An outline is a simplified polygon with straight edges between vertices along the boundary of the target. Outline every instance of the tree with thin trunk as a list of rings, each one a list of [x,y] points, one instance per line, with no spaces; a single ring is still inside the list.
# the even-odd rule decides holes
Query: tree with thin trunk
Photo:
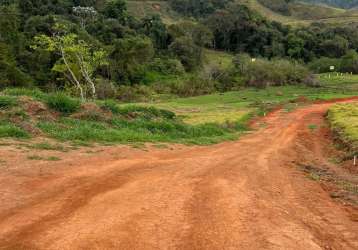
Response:
[[[86,99],[86,90],[88,86],[91,91],[92,98],[96,98],[96,87],[94,81],[96,69],[100,66],[108,64],[107,59],[107,53],[101,49],[96,49],[83,40],[80,40],[76,34],[62,32],[66,29],[57,24],[52,36],[42,35],[36,36],[34,44],[31,48],[38,49],[42,49],[59,54],[60,58],[56,63],[53,68],[54,71],[62,73],[80,92],[80,96],[83,101]]]

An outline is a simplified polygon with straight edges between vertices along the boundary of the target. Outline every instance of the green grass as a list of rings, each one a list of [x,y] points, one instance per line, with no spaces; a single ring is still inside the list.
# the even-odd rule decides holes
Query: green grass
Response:
[[[294,109],[294,105],[289,104],[290,100],[293,100],[303,96],[310,100],[326,100],[336,98],[342,98],[352,96],[358,96],[358,76],[347,76],[342,83],[338,83],[338,79],[327,80],[321,84],[324,86],[320,88],[312,88],[304,86],[293,86],[271,87],[264,89],[245,88],[238,91],[186,98],[179,98],[152,104],[156,107],[173,111],[178,115],[182,117],[184,121],[190,124],[199,124],[207,122],[222,123],[226,121],[236,121],[242,119],[250,113],[265,113],[271,108],[281,103],[287,103],[285,106],[288,112]],[[350,90],[346,90],[349,86]]]
[[[6,109],[10,107],[15,106],[17,103],[17,101],[15,97],[7,96],[0,96],[0,109]]]
[[[31,97],[37,100],[45,100],[48,96],[48,95],[41,91],[37,89],[19,88],[8,88],[1,92],[5,95],[12,96],[26,96]]]
[[[356,103],[354,104],[338,104],[331,107],[328,113],[328,118],[333,129],[337,134],[342,142],[351,149],[353,154],[358,154],[358,104]]]
[[[168,2],[164,1],[144,1],[128,0],[127,3],[128,12],[132,15],[140,19],[147,16],[156,15],[158,14],[162,19],[164,23],[169,24],[170,24],[183,20],[184,18],[180,15],[171,9]]]
[[[43,157],[36,155],[31,155],[26,158],[30,160],[45,161],[59,161],[62,159],[60,158],[55,156]]]
[[[315,124],[309,124],[308,127],[311,131],[313,131],[317,129],[319,127]]]
[[[176,120],[160,121],[140,119],[129,121],[121,119],[113,119],[111,124],[96,122],[83,121],[67,118],[63,118],[57,122],[39,122],[38,127],[49,136],[64,141],[68,141],[103,142],[128,143],[139,142],[177,142],[195,144],[208,144],[230,139],[235,139],[242,128],[240,126],[229,128],[215,124],[204,124],[196,126],[188,125]]]
[[[43,150],[52,151],[60,151],[64,152],[68,150],[62,145],[60,144],[53,144],[46,142],[41,142],[43,143],[38,143],[30,145],[29,147],[33,149]]]
[[[30,136],[27,132],[16,126],[12,124],[8,123],[0,123],[0,138],[29,138]]]
[[[206,64],[216,65],[217,66],[221,68],[225,69],[229,68],[232,64],[233,58],[234,60],[234,55],[231,54],[226,52],[220,51],[218,51],[206,49],[204,51],[204,60]]]
[[[60,93],[55,93],[48,96],[46,100],[47,105],[52,109],[59,112],[66,114],[70,114],[76,112],[80,107],[80,102],[78,99],[72,98],[68,96],[64,93],[58,92]]]
[[[343,73],[331,72],[333,73],[328,73],[317,75],[320,81],[322,82],[323,86],[333,88],[339,89],[347,91],[358,91],[358,75],[351,75],[347,73],[341,74]]]

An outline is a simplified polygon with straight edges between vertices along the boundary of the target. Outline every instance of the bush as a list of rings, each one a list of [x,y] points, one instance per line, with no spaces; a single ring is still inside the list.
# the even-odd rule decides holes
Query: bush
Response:
[[[335,71],[341,71],[341,60],[336,58],[331,58],[324,57],[317,59],[308,64],[309,69],[316,73],[324,73],[329,72],[331,71],[330,67],[333,66],[335,67]]]
[[[341,72],[351,72],[355,74],[357,74],[358,72],[358,54],[356,51],[352,50],[346,54],[346,55],[341,58]]]
[[[134,118],[139,119],[137,118],[148,120],[155,119],[159,118],[172,120],[176,118],[176,114],[172,112],[167,110],[159,109],[152,107],[136,106],[130,105],[123,107],[119,108],[118,113],[129,118],[135,119]]]
[[[4,108],[8,108],[12,106],[15,106],[17,103],[16,98],[8,96],[0,96],[0,109]]]
[[[116,98],[117,99],[124,102],[130,102],[137,101],[142,102],[150,100],[153,94],[154,94],[154,90],[150,87],[145,85],[136,85],[132,86],[126,85],[121,85],[118,89],[117,93]]]
[[[101,100],[108,99],[112,99],[116,97],[117,91],[115,87],[110,81],[103,79],[99,79],[98,81],[97,79],[96,90],[98,99],[103,99]]]
[[[159,72],[166,75],[180,75],[184,73],[185,71],[184,67],[183,66],[179,60],[175,59],[171,59],[163,58],[165,59],[159,58],[155,58],[151,64],[149,65],[149,69],[154,71]]]
[[[101,108],[108,111],[112,112],[114,114],[119,114],[121,110],[120,109],[116,101],[112,100],[107,100],[99,106],[101,107]]]
[[[54,94],[49,95],[46,101],[47,105],[52,109],[62,113],[69,114],[76,112],[80,107],[80,101],[76,99],[70,97],[63,93],[59,92]]]
[[[246,79],[246,84],[249,86],[260,87],[289,85],[296,84],[304,84],[306,79],[311,75],[310,71],[303,66],[297,63],[292,62],[285,60],[273,60],[271,61],[263,59],[260,59],[255,62],[248,63],[246,70],[243,74]]]
[[[201,48],[194,43],[191,38],[185,37],[178,37],[169,47],[170,52],[178,58],[181,62],[187,71],[192,71],[202,65],[203,58],[202,53],[202,48]]]
[[[172,93],[183,97],[194,96],[209,94],[215,92],[215,83],[214,81],[201,78],[201,77],[194,76],[190,78],[191,79],[176,82],[175,81],[171,87],[171,89]]]

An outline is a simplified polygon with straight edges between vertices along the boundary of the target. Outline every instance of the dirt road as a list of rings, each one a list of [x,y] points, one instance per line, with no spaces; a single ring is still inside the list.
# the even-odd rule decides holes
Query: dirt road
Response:
[[[0,152],[0,158],[9,163],[0,173],[0,249],[245,249],[338,249],[358,249],[358,221],[357,210],[333,200],[320,184],[306,177],[296,166],[300,163],[326,164],[325,148],[329,139],[313,132],[308,128],[310,124],[323,124],[324,114],[330,104],[316,104],[288,113],[277,111],[264,119],[261,128],[236,142],[228,142],[213,146],[201,147],[174,146],[176,150],[151,148],[147,151],[122,147],[114,147],[92,154],[74,152],[64,153],[60,162],[35,163],[26,159],[24,153],[14,148],[6,147]]]

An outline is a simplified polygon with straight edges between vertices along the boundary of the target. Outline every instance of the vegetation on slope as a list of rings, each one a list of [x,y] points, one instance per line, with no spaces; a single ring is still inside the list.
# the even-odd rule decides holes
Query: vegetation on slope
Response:
[[[82,103],[78,100],[67,96],[62,93],[48,95],[41,92],[22,89],[7,89],[0,96],[0,137],[28,138],[34,136],[45,136],[64,141],[107,142],[129,143],[134,142],[177,142],[203,144],[211,143],[226,139],[236,138],[239,132],[245,128],[245,120],[232,122],[230,126],[223,124],[206,123],[198,125],[192,125],[185,123],[172,112],[152,107],[135,106],[131,105],[119,106],[116,102],[109,100],[97,103],[91,102]]]
[[[338,104],[331,107],[328,113],[328,118],[330,122],[332,128],[336,133],[340,141],[344,143],[345,146],[351,151],[352,155],[357,155],[358,151],[358,106],[356,102],[352,104]]]
[[[334,6],[344,8],[353,8],[358,7],[358,0],[303,0],[303,1],[311,3],[321,4],[325,4]]]
[[[272,0],[236,0],[239,2],[246,5],[255,10],[268,19],[285,24],[297,26],[307,26],[316,22],[333,24],[336,23],[350,23],[358,21],[358,13],[355,9],[346,10],[332,6],[324,5],[317,5],[309,3],[305,3],[300,1]]]

